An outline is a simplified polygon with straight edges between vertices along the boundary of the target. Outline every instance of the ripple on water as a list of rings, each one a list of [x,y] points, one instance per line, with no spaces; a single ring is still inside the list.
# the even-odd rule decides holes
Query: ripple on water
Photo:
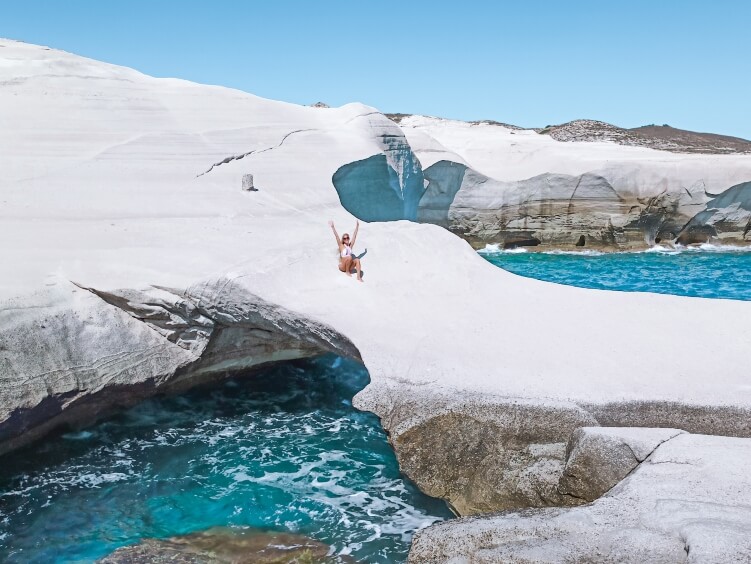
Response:
[[[286,364],[242,379],[231,380],[216,389],[196,391],[177,397],[153,399],[84,431],[67,433],[6,457],[0,476],[0,548],[5,560],[15,562],[57,562],[94,559],[144,538],[167,538],[221,526],[252,527],[307,535],[330,546],[333,553],[369,562],[398,562],[405,559],[413,531],[450,516],[445,504],[423,495],[400,475],[395,458],[375,415],[355,411],[350,398],[367,383],[367,373],[359,364],[328,355],[317,359]]]

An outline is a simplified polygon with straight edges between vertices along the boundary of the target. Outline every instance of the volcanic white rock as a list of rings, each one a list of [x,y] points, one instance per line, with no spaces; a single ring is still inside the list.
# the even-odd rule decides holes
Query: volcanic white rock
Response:
[[[747,324],[751,303],[586,290],[523,279],[488,264],[465,242],[440,227],[402,221],[361,225],[356,252],[363,253],[364,285],[337,271],[334,240],[326,222],[333,218],[340,232],[352,230],[355,218],[343,209],[331,178],[346,165],[366,160],[377,176],[362,185],[362,199],[378,202],[367,186],[393,192],[384,212],[417,213],[420,168],[400,128],[374,109],[356,103],[327,110],[271,101],[230,89],[149,77],[132,70],[6,39],[0,42],[0,262],[6,267],[0,282],[0,441],[3,451],[25,443],[61,423],[88,419],[162,388],[182,388],[238,369],[329,350],[363,359],[373,382],[356,397],[356,405],[381,415],[405,470],[428,492],[439,493],[464,513],[558,502],[551,490],[563,468],[567,438],[577,426],[648,425],[677,427],[692,432],[751,435]],[[526,165],[519,153],[499,151],[499,162],[517,162],[516,172],[502,178],[508,182],[568,161],[559,174],[578,174],[594,168],[541,148],[550,158],[535,157]],[[591,150],[601,160],[620,155],[640,175],[643,149],[609,145]],[[717,182],[730,184],[738,170],[716,166]],[[499,452],[518,457],[506,482]],[[444,477],[430,469],[433,460],[454,461]],[[242,175],[253,174],[258,193],[240,190]],[[667,154],[661,167],[692,166]],[[496,468],[489,480],[481,470]],[[616,173],[630,179],[626,167]]]
[[[552,508],[451,521],[438,524],[416,534],[409,558],[409,563],[436,562],[491,564],[505,562],[532,563],[584,562],[629,563],[722,563],[751,561],[751,474],[746,470],[751,462],[751,439],[680,434],[660,444],[652,455],[607,495],[588,505],[565,509]]]
[[[468,123],[421,116],[406,116],[399,123],[423,166],[428,185],[428,197],[420,204],[420,220],[437,223],[478,241],[527,245],[574,246],[576,242],[607,248],[645,247],[661,241],[687,243],[715,241],[743,244],[751,241],[749,230],[749,188],[743,184],[751,181],[751,154],[681,154],[603,141],[562,143],[547,135],[492,123]]]

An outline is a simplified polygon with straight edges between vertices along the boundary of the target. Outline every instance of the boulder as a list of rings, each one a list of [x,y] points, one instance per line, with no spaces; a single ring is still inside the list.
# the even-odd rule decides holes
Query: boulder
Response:
[[[340,558],[329,557],[330,546],[300,534],[237,528],[217,527],[212,529],[165,539],[146,539],[138,544],[119,548],[111,554],[99,560],[98,564],[276,564],[288,563],[329,564],[347,561]]]
[[[558,487],[560,493],[573,496],[586,501],[592,501],[604,494],[624,478],[651,454],[659,445],[683,432],[676,429],[646,428],[631,427],[621,428],[597,427],[584,427],[575,430],[569,440],[566,451],[566,461]]]
[[[732,438],[681,433],[665,441],[625,479],[604,496],[590,504],[571,508],[533,509],[444,522],[417,532],[408,558],[411,564],[434,562],[472,563],[531,562],[664,563],[723,563],[751,561],[751,475],[747,470],[751,460],[751,439]]]

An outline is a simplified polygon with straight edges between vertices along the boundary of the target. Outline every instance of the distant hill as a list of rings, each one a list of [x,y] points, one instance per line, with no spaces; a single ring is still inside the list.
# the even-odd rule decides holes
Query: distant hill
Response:
[[[673,152],[690,153],[724,154],[751,153],[751,141],[739,138],[709,133],[694,132],[675,128],[668,125],[648,125],[631,129],[622,128],[604,122],[592,120],[575,120],[561,125],[548,126],[538,132],[542,134],[546,134],[559,141],[571,142],[610,141],[624,145],[641,146]]]

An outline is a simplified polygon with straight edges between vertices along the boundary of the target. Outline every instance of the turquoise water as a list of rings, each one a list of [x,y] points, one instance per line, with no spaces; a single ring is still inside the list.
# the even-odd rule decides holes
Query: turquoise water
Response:
[[[400,475],[396,460],[375,415],[356,411],[351,404],[352,396],[369,382],[363,366],[331,355],[312,360],[289,363],[247,377],[230,380],[212,390],[198,390],[176,397],[153,399],[84,431],[58,436],[3,458],[0,477],[0,561],[32,563],[90,561],[143,537],[167,537],[217,526],[246,526],[302,533],[333,546],[333,552],[367,562],[404,562],[413,531],[451,515],[444,503],[425,496]]]
[[[644,252],[603,254],[594,252],[551,253],[497,251],[490,247],[481,253],[488,261],[504,269],[523,276],[579,287],[612,290],[649,292],[711,298],[751,300],[751,248],[737,249],[705,245],[701,248],[672,250],[658,248]]]

